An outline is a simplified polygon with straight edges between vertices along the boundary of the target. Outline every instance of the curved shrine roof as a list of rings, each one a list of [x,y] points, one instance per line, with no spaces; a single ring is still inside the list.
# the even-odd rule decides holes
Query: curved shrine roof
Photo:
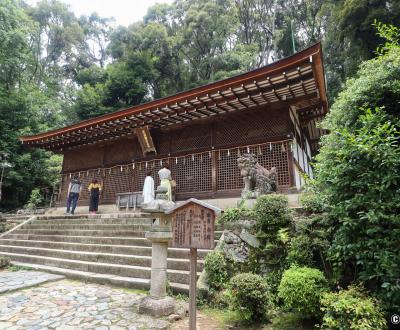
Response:
[[[291,107],[306,118],[315,118],[323,116],[328,110],[321,45],[317,43],[309,48],[283,59],[252,71],[163,98],[117,111],[62,128],[30,136],[24,136],[19,139],[26,145],[61,152],[68,149],[102,142],[133,134],[135,128],[146,126],[153,127],[165,127],[186,124],[192,121],[217,116],[222,116],[227,113],[242,111],[259,106],[272,107]]]

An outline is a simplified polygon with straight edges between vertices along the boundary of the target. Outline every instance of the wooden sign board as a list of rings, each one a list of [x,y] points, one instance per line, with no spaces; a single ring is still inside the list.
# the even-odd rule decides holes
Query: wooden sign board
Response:
[[[172,244],[173,247],[206,249],[214,249],[214,239],[215,221],[216,215],[220,213],[221,210],[213,206],[197,200],[195,199],[189,199],[189,200],[169,211],[168,213],[173,215],[172,220],[172,235],[173,233]]]
[[[190,248],[190,270],[189,293],[189,330],[196,330],[196,293],[197,271],[197,249],[214,249],[214,236],[215,218],[221,211],[220,209],[196,199],[192,198],[170,210],[164,213],[168,214],[172,214],[172,247]]]
[[[155,152],[153,153],[157,154],[152,137],[149,130],[148,126],[138,128],[134,130],[137,136],[142,149],[143,154],[145,157],[147,153]]]

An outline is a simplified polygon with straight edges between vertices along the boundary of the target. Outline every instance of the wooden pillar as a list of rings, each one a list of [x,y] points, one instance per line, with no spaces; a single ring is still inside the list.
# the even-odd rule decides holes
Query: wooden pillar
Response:
[[[290,145],[294,143],[293,141],[292,141],[288,143],[288,151],[287,149],[288,155],[288,164],[289,182],[289,186],[290,188],[294,186],[295,184],[294,163],[293,155],[293,151],[290,146]]]

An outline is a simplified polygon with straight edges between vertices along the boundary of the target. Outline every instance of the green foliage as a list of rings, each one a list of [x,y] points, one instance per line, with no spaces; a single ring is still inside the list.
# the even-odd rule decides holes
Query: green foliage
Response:
[[[302,266],[312,266],[324,270],[324,273],[328,276],[332,275],[332,268],[327,256],[330,243],[332,239],[332,230],[330,227],[330,221],[329,214],[325,213],[320,214],[313,214],[297,218],[294,223],[295,225],[295,231],[290,243],[288,250],[287,262],[289,265],[293,263]]]
[[[254,216],[256,220],[255,230],[257,238],[260,240],[261,245],[261,249],[255,249],[251,250],[254,268],[257,269],[258,265],[265,264],[270,270],[282,267],[284,267],[285,259],[287,251],[287,245],[289,241],[289,227],[291,218],[288,206],[288,201],[286,196],[275,194],[260,196],[256,202],[254,208]],[[263,270],[257,270],[260,272]]]
[[[278,295],[283,301],[284,307],[290,310],[293,310],[301,314],[306,318],[313,318],[319,316],[320,299],[322,294],[327,291],[327,281],[323,274],[320,270],[313,268],[292,266],[291,268],[285,271],[278,289]]]
[[[34,188],[31,193],[30,197],[27,204],[26,203],[26,208],[31,209],[36,209],[36,207],[40,205],[43,201],[43,197],[42,196],[39,188]]]
[[[205,269],[207,273],[208,284],[212,290],[219,290],[223,288],[227,284],[228,278],[228,269],[227,262],[225,258],[223,253],[219,251],[215,251],[208,253],[205,259]]]
[[[344,1],[326,2],[329,7],[327,15],[327,21],[326,32],[324,40],[324,53],[327,81],[331,98],[333,100],[343,88],[344,83],[346,79],[355,75],[361,62],[373,58],[375,49],[382,43],[383,39],[377,34],[373,23],[377,20],[387,23],[398,24],[400,17],[400,3],[396,0],[381,1],[377,0],[361,0],[359,1]]]
[[[10,261],[9,258],[0,256],[0,269],[2,269],[8,267],[10,265]]]
[[[260,196],[257,200],[254,207],[254,211],[257,222],[256,226],[260,237],[269,240],[277,240],[279,231],[283,228],[289,226],[291,218],[288,206],[288,200],[286,196],[277,194],[270,194],[268,195]]]
[[[329,227],[331,231],[332,241],[328,254],[337,272],[341,274],[342,283],[347,284],[355,280],[362,281],[368,289],[382,301],[386,310],[394,312],[400,308],[400,286],[398,282],[400,257],[398,250],[400,239],[399,205],[400,161],[399,133],[400,123],[400,47],[394,46],[384,55],[363,64],[356,78],[348,81],[345,89],[334,104],[324,126],[332,132],[324,138],[316,166],[317,187],[329,205]]]
[[[339,330],[343,329],[366,330],[382,330],[387,328],[385,319],[378,301],[368,296],[364,291],[357,287],[350,287],[346,290],[342,290],[337,293],[326,293],[322,296],[321,303],[321,309],[324,314],[321,327],[322,329]]]
[[[323,201],[323,196],[321,196],[315,193],[311,192],[306,192],[308,193],[303,193],[300,197],[300,204],[306,212],[311,213],[321,213],[325,211],[326,211],[326,204],[324,200]]]
[[[11,264],[10,263],[7,267],[7,271],[15,272],[20,271],[27,270],[27,271],[31,270],[35,270],[34,269],[30,267],[17,265]]]
[[[271,294],[271,299],[274,303],[278,304],[279,299],[277,295],[279,286],[282,278],[282,276],[285,270],[286,265],[280,265],[277,267],[269,267],[268,271],[263,277],[268,286],[270,294]]]
[[[229,208],[225,210],[224,211],[221,216],[219,216],[217,220],[219,224],[223,226],[227,224],[236,222],[240,220],[249,220],[253,219],[254,215],[253,211],[250,209],[243,207],[239,208]]]
[[[295,264],[301,266],[313,266],[313,250],[312,241],[310,237],[306,235],[300,235],[294,237],[291,239],[288,251],[287,260],[289,265]]]
[[[376,29],[379,36],[385,40],[385,44],[381,45],[377,48],[377,52],[379,55],[383,55],[387,53],[388,51],[392,49],[397,48],[400,46],[400,28],[390,24],[384,24],[375,20],[373,24]]]
[[[231,308],[238,311],[239,313],[245,321],[256,321],[265,319],[268,305],[269,307],[268,287],[264,280],[258,275],[250,273],[243,273],[235,276],[230,280],[228,288],[229,303]]]

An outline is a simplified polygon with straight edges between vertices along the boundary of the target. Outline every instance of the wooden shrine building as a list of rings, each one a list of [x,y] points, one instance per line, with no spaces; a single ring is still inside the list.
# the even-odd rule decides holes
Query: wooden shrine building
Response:
[[[67,189],[71,176],[78,175],[83,183],[81,202],[88,201],[87,186],[94,177],[103,183],[102,203],[115,203],[116,193],[141,192],[146,170],[155,168],[156,185],[160,183],[156,174],[163,161],[168,161],[176,184],[176,198],[180,200],[192,197],[203,198],[238,197],[243,187],[243,182],[237,166],[237,159],[240,154],[253,153],[257,156],[259,163],[268,169],[275,165],[278,173],[278,189],[283,192],[300,188],[303,183],[300,172],[313,176],[310,161],[317,151],[319,139],[323,132],[315,125],[321,120],[328,110],[321,46],[318,44],[274,63],[243,74],[146,103],[124,109],[63,128],[31,136],[20,137],[24,145],[45,149],[64,155],[62,171],[62,182],[58,199],[61,205],[65,203]]]

